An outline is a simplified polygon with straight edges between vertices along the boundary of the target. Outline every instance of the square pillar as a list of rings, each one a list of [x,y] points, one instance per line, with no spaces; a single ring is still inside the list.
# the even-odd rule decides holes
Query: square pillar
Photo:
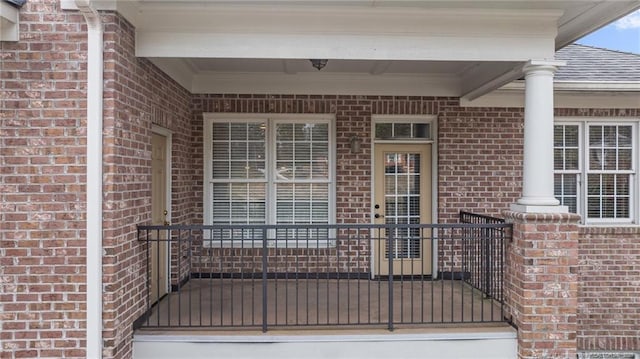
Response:
[[[513,240],[508,246],[505,278],[506,300],[513,322],[518,327],[518,358],[575,358],[577,350],[578,261],[578,215],[567,213],[529,213],[506,211],[504,215],[506,220],[513,223]]]

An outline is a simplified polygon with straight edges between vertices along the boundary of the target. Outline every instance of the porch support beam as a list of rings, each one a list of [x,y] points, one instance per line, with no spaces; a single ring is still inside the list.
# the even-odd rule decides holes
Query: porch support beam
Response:
[[[511,209],[520,212],[557,213],[565,213],[569,211],[566,206],[560,206],[554,195],[553,160],[553,135],[554,113],[553,99],[554,93],[553,78],[558,66],[565,65],[560,61],[530,61],[522,68],[525,75],[525,103],[524,126],[523,185],[522,196]]]

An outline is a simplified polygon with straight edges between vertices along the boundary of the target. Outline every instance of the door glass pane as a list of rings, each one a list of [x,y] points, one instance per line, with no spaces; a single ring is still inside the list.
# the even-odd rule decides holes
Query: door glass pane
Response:
[[[417,153],[385,153],[385,160],[385,220],[387,224],[399,224],[420,223],[420,183],[421,179],[420,166],[421,156]],[[411,234],[420,232],[410,230],[406,228],[398,228],[393,231],[392,253],[389,253],[389,247],[385,251],[388,258],[415,258],[420,256],[420,240]]]

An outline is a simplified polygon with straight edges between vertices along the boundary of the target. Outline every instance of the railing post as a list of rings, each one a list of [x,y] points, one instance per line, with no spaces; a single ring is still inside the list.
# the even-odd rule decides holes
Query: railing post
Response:
[[[392,250],[393,246],[392,240],[394,237],[390,228],[387,228],[387,242],[388,250],[387,248],[388,256],[388,273],[389,271],[388,280],[388,299],[389,307],[388,314],[389,312],[388,327],[389,331],[394,331],[394,322],[393,324],[394,316],[394,304],[393,281],[393,264],[394,254]],[[397,231],[397,227],[393,229]]]
[[[267,272],[268,268],[267,253],[267,232],[269,231],[265,228],[262,232],[262,329],[263,333],[266,333],[268,328],[267,319],[268,321],[267,294]]]

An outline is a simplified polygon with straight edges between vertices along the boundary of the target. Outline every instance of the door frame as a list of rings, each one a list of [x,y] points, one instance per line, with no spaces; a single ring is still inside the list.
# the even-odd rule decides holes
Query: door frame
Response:
[[[172,214],[172,205],[171,196],[172,192],[171,190],[172,182],[171,178],[172,166],[172,160],[171,156],[172,152],[172,131],[166,128],[153,124],[152,127],[152,133],[166,137],[165,156],[165,165],[167,170],[165,182],[165,193],[167,212],[166,218],[168,222],[171,222]],[[168,242],[165,259],[166,277],[165,289],[166,293],[170,293],[171,289],[171,246]]]
[[[375,144],[431,144],[431,213],[431,219],[432,223],[438,223],[438,215],[439,211],[438,204],[438,140],[437,115],[372,115],[371,125],[370,142],[371,165],[370,212],[370,223],[373,223],[375,212],[373,205],[373,197],[375,193],[375,181],[374,177],[375,171]],[[430,125],[431,139],[427,140],[376,140],[375,135],[375,124],[381,122],[387,123],[394,122],[428,123]],[[437,260],[438,254],[438,250],[437,241],[433,241],[431,250],[432,278],[437,280],[438,274]],[[376,272],[374,246],[372,239],[370,245],[371,250],[370,259],[370,274],[373,279]],[[435,228],[432,236],[436,239],[438,234]]]

